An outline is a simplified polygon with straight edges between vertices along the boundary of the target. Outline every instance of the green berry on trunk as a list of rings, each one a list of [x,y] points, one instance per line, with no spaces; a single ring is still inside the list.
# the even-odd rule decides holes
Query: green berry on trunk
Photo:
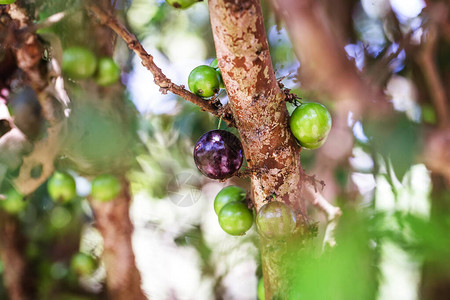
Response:
[[[63,54],[62,70],[69,76],[75,79],[83,79],[88,78],[93,75],[96,69],[97,64],[97,60],[94,54],[89,50],[85,48],[81,47],[72,47],[66,49]]]
[[[11,188],[6,194],[4,200],[0,200],[0,207],[5,211],[10,214],[14,215],[19,213],[25,209],[27,205],[27,203],[24,199],[23,195],[22,195],[13,188]]]
[[[4,5],[11,4],[16,2],[16,0],[0,0],[0,5]]]
[[[73,177],[67,173],[59,172],[55,172],[48,182],[47,185],[48,192],[51,198],[56,202],[66,202],[71,200],[77,196],[76,191],[76,185],[75,181]]]
[[[289,206],[282,202],[276,201],[272,201],[262,206],[257,214],[256,218],[256,222],[259,233],[263,236],[268,239],[282,239],[290,236],[294,231],[296,227],[296,217],[294,212]]]
[[[248,208],[245,203],[241,202],[232,202],[225,205],[220,211],[218,215],[219,223],[222,229],[229,234],[236,236],[245,234],[251,227],[253,223],[253,217],[252,213]]]
[[[115,83],[119,80],[121,72],[119,67],[112,58],[108,57],[104,57],[99,59],[98,64],[95,80],[98,85],[105,86],[111,85]]]
[[[217,70],[218,69],[219,69],[218,65],[218,61],[216,57],[210,64],[209,66]]]
[[[302,147],[309,149],[315,149],[320,147],[326,140],[332,125],[331,115],[323,105],[318,103],[305,103],[296,108],[292,114],[290,120],[290,129]]]
[[[198,96],[206,98],[210,97],[220,90],[220,83],[221,81],[219,77],[219,73],[213,68],[205,65],[201,65],[193,69],[189,75],[188,80],[189,89]]]
[[[92,182],[91,194],[94,199],[105,202],[115,199],[119,194],[121,190],[121,183],[118,178],[112,175],[108,174],[98,175]]]
[[[214,202],[214,209],[217,215],[218,215],[221,209],[227,204],[231,202],[240,201],[244,201],[246,196],[246,191],[240,187],[236,186],[228,186],[224,188],[216,195]]]
[[[96,270],[97,266],[97,261],[90,255],[80,252],[75,254],[72,258],[71,262],[71,266],[72,270],[76,272],[78,275],[85,276],[90,275]]]

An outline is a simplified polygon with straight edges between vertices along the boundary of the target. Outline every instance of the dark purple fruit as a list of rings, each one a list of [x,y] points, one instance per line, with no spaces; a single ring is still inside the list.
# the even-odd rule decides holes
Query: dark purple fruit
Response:
[[[195,146],[193,156],[197,167],[201,173],[210,178],[215,179],[223,179],[231,177],[238,171],[242,164],[243,158],[243,149],[240,140],[233,134],[224,130],[211,130],[200,137]]]

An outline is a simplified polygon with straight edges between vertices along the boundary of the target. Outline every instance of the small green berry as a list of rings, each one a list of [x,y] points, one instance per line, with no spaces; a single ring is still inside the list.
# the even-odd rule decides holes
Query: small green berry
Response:
[[[118,178],[112,175],[106,174],[97,176],[92,182],[91,194],[94,199],[105,202],[115,199],[119,194],[121,190],[121,183]]]

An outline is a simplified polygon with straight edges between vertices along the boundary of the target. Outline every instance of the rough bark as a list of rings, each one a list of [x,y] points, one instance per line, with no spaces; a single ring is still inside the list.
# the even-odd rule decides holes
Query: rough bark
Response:
[[[135,264],[135,259],[132,247],[132,240],[131,240],[133,229],[129,214],[129,207],[131,199],[128,188],[128,183],[123,181],[121,194],[117,198],[112,201],[104,203],[91,199],[91,206],[93,209],[96,221],[96,225],[102,235],[104,244],[103,258],[106,268],[107,275],[106,284],[109,299],[133,299],[138,300],[143,299],[147,299],[141,288],[141,280],[139,272]]]
[[[26,242],[20,230],[19,222],[16,217],[0,212],[0,254],[4,267],[4,283],[8,293],[10,300],[19,300],[34,299],[35,293],[33,288],[32,277],[28,276],[30,275],[24,255]]]
[[[236,126],[241,136],[248,165],[252,172],[252,192],[254,205],[258,211],[262,205],[275,194],[277,199],[286,203],[294,209],[299,216],[301,222],[306,215],[304,201],[301,197],[301,191],[302,171],[300,163],[300,148],[296,143],[288,127],[288,115],[284,100],[284,96],[279,87],[273,70],[259,1],[209,0],[210,17],[218,61],[227,91]],[[277,292],[283,289],[283,276],[280,269],[281,260],[286,251],[286,245],[291,242],[274,245],[262,239],[261,247],[266,294],[266,299],[270,299]]]

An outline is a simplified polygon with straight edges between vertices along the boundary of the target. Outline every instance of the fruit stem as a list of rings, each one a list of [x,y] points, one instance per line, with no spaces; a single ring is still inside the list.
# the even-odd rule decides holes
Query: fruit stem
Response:
[[[219,120],[218,124],[217,129],[221,129],[220,128],[222,121],[223,115],[221,115],[219,119]]]

